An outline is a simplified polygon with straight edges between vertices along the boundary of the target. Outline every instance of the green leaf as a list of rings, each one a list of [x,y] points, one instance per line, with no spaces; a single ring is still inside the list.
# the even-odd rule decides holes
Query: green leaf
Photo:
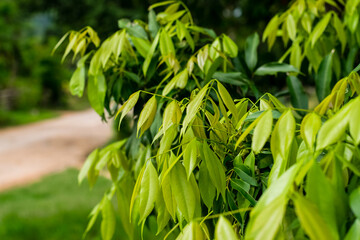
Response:
[[[229,109],[233,116],[235,121],[236,124],[239,120],[236,107],[232,98],[229,93],[223,85],[219,82],[218,81],[217,85],[219,93],[226,107]]]
[[[208,209],[211,209],[213,205],[213,201],[215,197],[216,193],[216,189],[214,185],[208,183],[212,181],[211,180],[209,174],[209,173],[204,162],[203,161],[199,168],[199,188],[202,200],[204,202]]]
[[[223,45],[225,54],[229,55],[232,58],[236,57],[238,53],[238,48],[234,41],[226,35],[224,33],[223,38]]]
[[[225,175],[225,171],[224,167],[220,161],[220,160],[216,155],[210,148],[206,142],[205,143],[204,141],[203,146],[204,161],[208,170],[212,184],[216,187],[219,195],[220,192],[225,199],[225,194],[226,182]]]
[[[171,125],[175,125],[179,124],[182,116],[182,113],[180,108],[177,102],[175,101],[173,101],[167,105],[164,111],[163,118],[163,128],[165,132]]]
[[[231,224],[224,216],[220,216],[218,221],[216,225],[215,232],[215,240],[237,240],[238,238]]]
[[[286,207],[288,200],[288,194],[292,187],[296,176],[298,171],[301,166],[300,164],[295,164],[284,173],[279,179],[275,180],[263,194],[250,214],[250,220],[247,227],[246,232],[246,239],[256,239],[273,240],[275,235],[279,229],[280,225],[285,213]]]
[[[120,29],[126,29],[126,30],[131,36],[144,39],[148,39],[147,33],[146,33],[145,29],[141,26],[139,24],[130,22],[130,20],[126,19],[121,19],[119,20],[118,21],[118,25]]]
[[[156,16],[155,11],[151,10],[150,9],[148,16],[148,28],[152,38],[156,38],[155,37],[157,34],[159,30],[159,25],[156,20]]]
[[[291,72],[300,73],[298,72],[300,71],[293,66],[285,63],[281,63],[273,62],[272,63],[268,63],[261,66],[257,69],[256,70],[254,74],[257,75],[261,76],[268,75],[275,75],[278,73],[282,73]]]
[[[244,188],[243,183],[244,182],[238,179],[232,179],[231,181],[231,185],[233,189],[235,189],[239,192],[250,202],[251,206],[255,206],[257,202],[248,192],[248,190]]]
[[[307,234],[311,239],[324,240],[334,239],[328,226],[324,221],[324,220],[320,215],[319,210],[316,205],[299,194],[297,194],[292,198],[294,202],[296,215],[297,215],[300,221],[301,225]]]
[[[271,170],[268,181],[269,185],[282,174],[284,173],[287,167],[288,163],[288,159],[290,152],[291,145],[295,135],[296,123],[291,110],[286,110],[288,111],[284,112],[276,124],[272,133],[270,146],[274,161],[274,164]]]
[[[252,72],[256,66],[257,62],[257,50],[259,43],[259,35],[256,33],[254,33],[254,34],[248,37],[247,38],[245,42],[245,61],[248,67]]]
[[[351,137],[353,138],[356,145],[359,145],[360,141],[360,126],[359,122],[360,116],[360,99],[358,98],[356,98],[353,103],[351,114],[351,116],[349,119],[349,129]]]
[[[185,169],[180,163],[176,163],[176,164],[173,168],[170,173],[170,177],[171,187],[177,204],[180,211],[188,222],[193,219],[195,212],[196,205],[201,203],[197,203],[196,198],[197,200],[196,194],[193,189],[191,182],[187,178]]]
[[[87,54],[79,60],[77,64],[77,68],[74,72],[70,80],[69,86],[71,94],[80,97],[82,97],[85,86],[85,74],[86,76],[85,62],[90,55],[91,54]]]
[[[115,215],[115,211],[112,204],[110,200],[107,196],[105,196],[102,202],[102,211],[101,234],[103,240],[111,240],[115,232],[116,219]]]
[[[89,175],[89,183],[93,181],[90,181],[90,176],[93,176],[94,173],[90,173],[94,171],[94,168],[96,164],[99,159],[99,149],[96,149],[90,153],[82,167],[79,173],[78,178],[78,183],[81,184],[81,183],[86,176]],[[94,184],[89,184],[92,185]]]
[[[322,61],[319,68],[318,73],[316,76],[315,80],[316,84],[316,90],[319,101],[320,102],[327,96],[330,94],[331,90],[331,86],[330,86],[332,79],[332,66],[334,50],[326,56],[325,57]]]
[[[308,109],[308,98],[300,81],[296,76],[288,76],[287,79],[287,84],[289,89],[291,100],[293,107],[303,109]]]
[[[273,120],[272,114],[272,110],[267,110],[261,115],[263,115],[255,127],[253,136],[252,141],[251,147],[255,154],[257,154],[261,151],[269,137],[271,133]]]
[[[357,218],[360,219],[360,187],[351,192],[349,200],[350,200],[350,206],[352,211]]]
[[[339,239],[339,234],[337,230],[337,222],[342,222],[340,216],[336,214],[336,210],[340,208],[335,204],[336,200],[335,198],[338,197],[334,191],[332,186],[321,169],[318,163],[314,162],[307,175],[306,189],[307,197],[312,203],[316,204],[317,207],[321,216],[324,220],[326,224],[330,227],[330,234],[335,238]]]
[[[270,21],[266,27],[263,34],[262,40],[265,41],[268,37],[268,49],[269,51],[272,47],[276,39],[278,29],[279,23],[280,25],[280,20],[278,15],[275,15]]]
[[[348,232],[345,238],[345,240],[357,240],[360,235],[360,220],[358,219],[355,220],[355,221]]]
[[[157,106],[156,96],[152,96],[144,106],[140,114],[137,126],[137,133],[138,135],[140,128],[141,130],[140,136],[150,127],[155,117]]]
[[[184,151],[184,157],[183,155],[184,162],[184,166],[186,170],[188,180],[190,177],[192,172],[198,163],[197,158],[198,153],[196,143],[196,138],[193,138],[187,145]]]
[[[296,24],[293,16],[291,15],[293,14],[289,14],[286,19],[286,27],[287,25],[288,34],[291,40],[294,41],[296,37]]]
[[[346,39],[346,35],[343,24],[342,23],[337,14],[333,14],[333,25],[336,31],[337,35],[338,38],[341,44],[342,53],[344,52],[346,45],[347,41]]]
[[[275,237],[280,227],[282,221],[284,217],[286,208],[287,200],[285,197],[281,196],[276,198],[272,201],[268,203],[266,208],[256,206],[255,209],[259,209],[255,213],[254,209],[250,214],[250,220],[247,226],[246,230],[245,239],[254,240],[252,239],[261,240],[271,240],[276,239]]]
[[[181,134],[182,136],[185,132],[188,126],[194,119],[202,103],[203,98],[204,98],[206,93],[208,89],[208,85],[205,85],[192,100],[191,100],[186,109],[186,114],[183,121],[183,126],[181,130]]]
[[[217,37],[215,32],[211,29],[201,27],[193,25],[194,26],[190,26],[187,28],[193,31],[201,33],[205,35],[207,35],[213,38],[214,40]]]
[[[344,135],[349,121],[351,106],[350,104],[346,104],[342,109],[323,124],[319,131],[317,138],[317,143],[316,150],[319,150],[324,148],[339,141]]]
[[[136,49],[140,54],[142,57],[146,58],[149,51],[151,47],[151,46],[150,42],[146,39],[141,38],[133,36],[132,35],[131,39]]]
[[[175,49],[171,38],[169,33],[164,30],[163,29],[160,33],[160,37],[159,41],[160,51],[163,58],[166,59],[166,62],[170,68],[171,64],[169,60],[169,57],[175,57]]]
[[[127,114],[136,104],[139,98],[140,92],[141,91],[136,91],[138,92],[133,93],[129,98],[121,107],[118,111],[117,116],[116,114],[116,118],[121,111],[121,116],[119,122],[119,127],[123,119]]]
[[[332,13],[330,12],[328,12],[325,16],[321,18],[321,19],[314,28],[309,38],[311,41],[311,47],[313,48],[318,39],[319,39],[325,30],[331,18]]]
[[[150,63],[155,51],[159,41],[160,35],[160,33],[158,32],[155,38],[152,43],[152,44],[148,52],[144,62],[142,68],[144,75],[145,76],[146,76]]]
[[[88,79],[88,83],[87,87],[88,97],[90,103],[93,109],[101,116],[103,115],[104,111],[104,104],[106,93],[107,88],[105,79],[104,75],[99,73],[98,75],[94,76],[90,75]]]
[[[158,176],[156,170],[151,162],[149,162],[146,167],[141,181],[140,187],[139,200],[140,198],[139,208],[140,218],[139,222],[141,222],[150,214],[154,207],[155,201],[156,200],[159,189],[159,185]]]
[[[321,126],[321,120],[320,116],[315,113],[308,113],[304,118],[301,124],[301,128],[300,130],[302,139],[304,140],[306,144],[310,149],[314,149],[314,147],[316,136]]]
[[[206,238],[206,237],[199,223],[195,222],[196,221],[192,221],[188,224],[187,224],[183,230],[182,234],[182,238],[178,239],[177,237],[177,240],[205,240]]]

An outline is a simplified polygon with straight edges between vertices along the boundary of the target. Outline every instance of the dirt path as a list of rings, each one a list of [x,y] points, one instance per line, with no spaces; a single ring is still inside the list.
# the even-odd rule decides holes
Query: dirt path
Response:
[[[72,113],[65,113],[61,117],[24,126],[8,128],[0,131],[0,191],[16,186],[26,184],[38,180],[43,176],[50,173],[61,171],[69,167],[80,167],[88,154],[93,149],[106,143],[110,138],[112,134],[110,124],[103,123],[98,115],[92,109],[80,112]]]

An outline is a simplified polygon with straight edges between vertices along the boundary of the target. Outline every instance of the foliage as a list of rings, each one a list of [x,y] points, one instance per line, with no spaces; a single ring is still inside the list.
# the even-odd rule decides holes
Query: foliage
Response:
[[[63,172],[48,176],[36,183],[26,186],[1,192],[0,197],[0,219],[1,223],[0,230],[0,235],[1,239],[21,240],[24,239],[34,240],[59,239],[69,239],[78,240],[84,230],[84,225],[86,225],[88,213],[94,205],[101,199],[101,195],[111,184],[109,180],[103,177],[99,178],[98,182],[90,192],[87,183],[80,187],[75,183],[78,171],[74,169],[70,169]],[[87,239],[100,239],[100,227],[95,226],[89,235]]]
[[[112,116],[117,112],[120,122],[132,111],[135,126],[129,138],[95,150],[90,154],[79,175],[79,183],[87,178],[91,186],[95,183],[100,171],[106,167],[110,174],[113,184],[98,205],[93,209],[87,231],[92,227],[98,216],[102,216],[102,239],[112,239],[116,226],[120,226],[126,233],[126,239],[140,239],[139,232],[146,239],[320,239],[354,239],[359,230],[358,216],[359,156],[358,146],[360,139],[357,122],[360,105],[360,77],[355,71],[338,81],[331,92],[330,84],[323,85],[318,89],[324,99],[314,110],[307,110],[307,98],[302,89],[301,82],[295,75],[300,70],[289,64],[271,62],[258,67],[257,49],[260,37],[255,33],[246,40],[244,56],[237,57],[238,51],[237,45],[226,35],[216,36],[209,30],[193,25],[189,11],[183,3],[178,1],[165,1],[150,6],[149,22],[120,20],[118,25],[121,29],[100,44],[94,31],[89,27],[66,34],[56,48],[69,36],[69,41],[64,54],[64,58],[72,51],[75,57],[81,55],[70,83],[73,93],[81,96],[86,84],[90,102],[99,115],[104,116],[104,106]],[[280,73],[288,73],[287,81],[294,108],[288,107],[271,93],[261,94],[252,80],[256,76],[275,75]],[[330,81],[328,57],[323,71],[318,70],[325,82]],[[120,223],[115,221],[112,199],[116,199],[118,208],[124,210],[119,213]],[[156,14],[151,9],[166,6],[165,11]],[[119,83],[122,87],[116,92],[113,87]]]
[[[277,14],[273,17],[267,26],[262,37],[268,44],[268,48],[271,49],[275,42],[277,37],[281,36],[283,42],[287,50],[280,59],[281,62],[288,58],[289,63],[299,69],[303,66],[308,67],[308,73],[315,72],[315,80],[317,95],[320,101],[324,99],[330,92],[332,86],[334,85],[332,75],[336,75],[336,80],[348,75],[354,67],[360,43],[360,38],[359,31],[360,25],[358,24],[359,16],[359,3],[356,1],[337,1],[327,0],[323,1],[309,0],[295,0],[285,12]],[[307,60],[304,65],[304,59]]]

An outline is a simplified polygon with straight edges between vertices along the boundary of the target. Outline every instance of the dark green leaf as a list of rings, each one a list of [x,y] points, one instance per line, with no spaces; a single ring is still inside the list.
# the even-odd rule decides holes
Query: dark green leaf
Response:
[[[304,90],[302,85],[298,78],[295,76],[288,76],[287,79],[287,83],[289,90],[291,98],[291,102],[292,104],[295,108],[306,109],[308,108],[308,99],[307,95]]]
[[[316,90],[318,98],[320,102],[327,96],[329,95],[331,90],[330,86],[332,79],[332,60],[334,52],[333,50],[331,53],[326,56],[325,57],[322,61],[319,68],[318,73],[316,76],[315,80],[316,84]]]
[[[259,35],[256,33],[253,34],[246,39],[245,46],[245,60],[248,67],[251,71],[256,67],[257,61],[257,48],[259,44]]]
[[[298,72],[300,71],[293,66],[285,63],[271,62],[273,63],[268,63],[261,66],[257,69],[256,70],[254,74],[257,75],[261,76],[266,75],[274,75],[278,73],[282,73],[291,72],[300,73]]]

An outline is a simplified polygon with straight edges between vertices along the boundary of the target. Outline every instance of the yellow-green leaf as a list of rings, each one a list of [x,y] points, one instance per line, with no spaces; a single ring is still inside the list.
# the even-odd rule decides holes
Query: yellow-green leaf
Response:
[[[289,14],[287,18],[286,17],[286,22],[288,33],[289,36],[292,41],[294,41],[296,37],[296,24],[293,16],[291,15],[293,14]]]
[[[142,69],[144,74],[144,76],[146,76],[148,68],[149,68],[150,63],[155,51],[159,41],[160,36],[159,31],[153,41],[151,46],[148,52],[144,62],[143,65]]]
[[[142,178],[140,186],[140,192],[139,194],[140,202],[139,204],[140,222],[142,221],[150,214],[154,207],[155,201],[156,200],[159,188],[159,184],[158,177],[156,170],[151,162],[150,161],[147,165]]]
[[[129,98],[121,107],[118,111],[116,117],[120,114],[121,111],[121,116],[119,122],[119,127],[121,123],[126,114],[135,106],[138,100],[140,93],[140,91],[136,91],[138,92],[133,93]]]
[[[315,44],[320,37],[322,35],[326,28],[331,18],[332,13],[330,12],[328,12],[317,24],[312,32],[310,36],[311,43],[311,47],[314,47]]]
[[[271,133],[273,120],[272,114],[272,110],[268,110],[263,113],[262,112],[263,117],[261,117],[254,130],[254,134],[252,140],[252,144],[251,146],[255,154],[258,154],[264,146]]]
[[[224,52],[228,55],[233,58],[237,56],[238,52],[238,48],[235,42],[230,38],[226,35],[224,33],[223,38],[223,42]]]
[[[301,124],[301,136],[305,142],[307,146],[311,149],[314,149],[314,145],[316,137],[317,134],[321,126],[321,119],[319,115],[315,113],[308,113],[304,118]]]
[[[163,128],[165,132],[170,126],[174,124],[175,125],[179,124],[182,116],[182,113],[180,108],[177,102],[175,101],[173,101],[167,105],[164,111],[163,118]]]
[[[150,127],[155,117],[157,107],[157,103],[156,98],[154,95],[153,97],[151,97],[145,105],[143,109],[140,114],[137,126],[137,133],[138,135],[140,128],[141,130],[140,136]]]
[[[223,85],[219,82],[217,82],[218,90],[221,97],[226,107],[229,109],[233,116],[235,121],[236,124],[239,120],[236,107],[233,100],[230,95],[229,93]]]
[[[110,200],[107,196],[105,196],[102,202],[102,211],[101,234],[103,240],[111,240],[115,232],[116,219],[115,212],[115,211],[112,204]]]
[[[218,221],[216,225],[215,232],[215,240],[237,240],[238,238],[231,224],[224,216],[220,216]]]
[[[191,175],[192,172],[196,166],[198,161],[197,160],[197,155],[198,153],[196,143],[196,138],[193,138],[187,145],[184,151],[184,157],[183,155],[184,161],[184,166],[186,170],[188,180]]]
[[[293,198],[295,209],[296,215],[297,215],[304,230],[311,239],[322,240],[329,240],[334,239],[328,226],[320,215],[319,210],[316,205],[299,194],[296,194]]]
[[[195,209],[197,202],[196,200],[197,198],[193,189],[191,182],[187,179],[185,169],[180,163],[176,163],[172,169],[170,173],[170,181],[172,190],[177,204],[180,211],[188,222],[193,219],[195,213]]]

